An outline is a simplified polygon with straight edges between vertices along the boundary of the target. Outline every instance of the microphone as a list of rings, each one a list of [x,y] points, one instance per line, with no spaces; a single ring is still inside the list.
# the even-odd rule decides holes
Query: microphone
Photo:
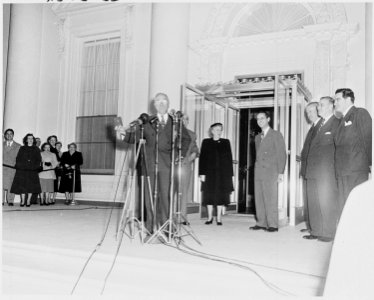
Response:
[[[176,113],[175,109],[171,109],[169,112],[169,114],[173,119],[175,117],[175,113]]]
[[[128,125],[131,127],[137,126],[139,125],[143,125],[147,123],[149,118],[149,115],[145,113],[142,113],[139,117],[139,118],[133,121]]]
[[[159,121],[158,118],[157,114],[156,116],[154,116],[149,119],[149,123],[152,124]]]
[[[172,117],[172,118],[179,119],[183,116],[183,113],[180,111],[176,111],[173,109],[171,109],[169,113]]]

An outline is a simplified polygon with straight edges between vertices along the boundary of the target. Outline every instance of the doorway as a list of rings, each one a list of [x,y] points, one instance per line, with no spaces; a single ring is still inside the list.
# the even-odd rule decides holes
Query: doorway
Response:
[[[243,214],[255,214],[254,182],[254,168],[256,156],[255,143],[255,136],[261,132],[261,130],[257,123],[256,117],[258,113],[262,111],[268,113],[270,118],[269,126],[273,128],[274,107],[258,107],[254,108],[244,108],[240,110],[239,139],[239,158],[238,165],[239,163],[238,190],[238,205],[237,212]]]
[[[304,115],[305,104],[313,98],[303,83],[298,73],[289,75],[278,74],[272,75],[257,75],[253,78],[236,77],[235,82],[198,85],[194,87],[187,84],[182,86],[181,109],[191,117],[199,143],[206,135],[206,131],[210,124],[218,121],[225,124],[225,138],[229,139],[232,145],[234,172],[234,191],[231,198],[231,203],[236,206],[237,213],[254,213],[255,209],[254,205],[253,180],[254,158],[253,143],[254,137],[259,131],[255,117],[259,110],[267,110],[271,117],[271,125],[273,129],[278,131],[284,136],[287,159],[283,182],[278,183],[278,202],[279,226],[289,224],[294,226],[303,220],[303,209],[302,186],[299,176],[300,162],[300,153],[307,128],[307,124]],[[200,185],[196,166],[198,158],[195,162],[194,193],[194,203],[200,203],[200,212],[204,211],[201,205]],[[246,173],[251,173],[248,177]]]

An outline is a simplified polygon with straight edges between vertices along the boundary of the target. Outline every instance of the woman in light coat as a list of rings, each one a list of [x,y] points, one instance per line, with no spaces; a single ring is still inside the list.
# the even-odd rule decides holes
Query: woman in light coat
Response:
[[[48,143],[44,143],[41,148],[42,150],[41,154],[42,160],[42,166],[43,170],[39,174],[40,181],[42,193],[40,203],[40,205],[48,205],[52,204],[51,197],[55,191],[54,186],[54,182],[56,178],[55,169],[58,165],[58,161],[55,153],[50,152],[51,147]]]

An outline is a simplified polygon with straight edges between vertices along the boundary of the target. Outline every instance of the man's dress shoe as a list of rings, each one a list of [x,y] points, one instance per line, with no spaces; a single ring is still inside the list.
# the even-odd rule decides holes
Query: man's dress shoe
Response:
[[[306,235],[302,237],[305,239],[310,240],[318,239],[318,237],[311,234],[310,235]]]
[[[251,230],[266,230],[266,228],[261,226],[256,225],[248,228]]]
[[[309,230],[305,228],[303,229],[301,229],[300,232],[309,232]]]
[[[334,240],[332,238],[324,237],[318,237],[318,241],[325,242],[330,242]]]
[[[278,232],[278,228],[270,227],[266,230],[269,232]]]

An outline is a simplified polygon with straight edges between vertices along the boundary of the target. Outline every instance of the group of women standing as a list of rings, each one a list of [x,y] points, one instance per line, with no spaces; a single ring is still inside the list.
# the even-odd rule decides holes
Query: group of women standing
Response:
[[[31,198],[32,194],[41,194],[40,205],[46,205],[55,204],[56,192],[65,193],[66,199],[65,203],[68,204],[72,198],[72,192],[81,192],[81,188],[80,167],[83,163],[82,154],[76,150],[77,147],[75,143],[68,144],[68,152],[61,152],[62,144],[57,139],[55,135],[48,137],[47,142],[43,143],[40,150],[36,145],[36,138],[30,133],[23,138],[23,144],[17,154],[15,167],[16,171],[11,189],[11,193],[20,194],[21,200],[20,206],[30,207],[31,203]]]

